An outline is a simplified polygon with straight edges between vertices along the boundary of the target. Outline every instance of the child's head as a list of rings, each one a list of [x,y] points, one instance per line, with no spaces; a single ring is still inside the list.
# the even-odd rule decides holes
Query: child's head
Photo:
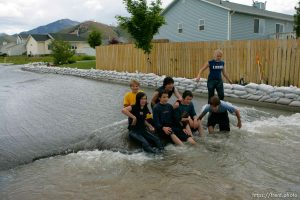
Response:
[[[168,91],[172,91],[174,87],[174,81],[172,77],[166,77],[163,82],[163,87]]]
[[[147,103],[147,97],[145,93],[143,92],[138,92],[136,96],[136,105],[139,106],[145,106]]]
[[[139,89],[140,83],[136,80],[131,80],[130,83],[130,87],[133,93],[137,93]]]
[[[187,90],[183,92],[182,99],[183,99],[182,102],[187,105],[189,105],[191,102],[193,98],[193,95],[191,91]]]
[[[168,92],[167,90],[162,90],[164,91],[159,92],[158,98],[159,98],[161,104],[166,104],[167,103],[169,99]]]
[[[214,57],[216,61],[220,61],[222,57],[223,53],[220,49],[216,49],[218,50],[215,50],[214,55]]]
[[[218,96],[212,96],[210,99],[210,104],[213,111],[214,112],[216,112],[217,111],[220,104],[221,104],[220,100]]]

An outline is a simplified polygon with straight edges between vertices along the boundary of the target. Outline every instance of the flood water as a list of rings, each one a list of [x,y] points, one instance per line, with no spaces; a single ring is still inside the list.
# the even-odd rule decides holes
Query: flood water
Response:
[[[0,199],[24,200],[47,199],[156,199],[257,199],[271,197],[278,199],[275,195],[280,195],[286,199],[300,199],[300,114],[296,113],[249,106],[244,104],[234,104],[241,109],[243,129],[237,129],[235,116],[230,116],[232,131],[228,134],[220,134],[210,135],[202,139],[195,137],[198,143],[197,147],[192,147],[187,144],[183,147],[167,146],[165,153],[158,155],[148,155],[127,140],[126,119],[121,113],[123,95],[129,90],[128,86],[53,74],[42,74],[22,71],[19,66],[0,66]],[[196,97],[193,100],[198,114],[207,99]],[[151,99],[152,89],[143,88]]]

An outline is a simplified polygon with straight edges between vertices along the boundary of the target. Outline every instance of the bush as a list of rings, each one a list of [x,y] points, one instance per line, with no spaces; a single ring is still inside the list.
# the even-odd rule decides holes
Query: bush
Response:
[[[54,58],[54,64],[57,65],[65,64],[70,62],[70,60],[75,53],[75,51],[73,50],[71,50],[71,46],[68,42],[60,40],[55,40],[51,42],[50,46],[52,51],[52,55]]]

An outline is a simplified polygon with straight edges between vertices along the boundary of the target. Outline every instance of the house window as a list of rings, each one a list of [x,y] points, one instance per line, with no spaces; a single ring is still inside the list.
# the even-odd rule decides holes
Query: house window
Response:
[[[254,19],[254,33],[258,33],[263,34],[265,33],[265,19]]]
[[[200,19],[199,22],[199,31],[205,30],[204,29],[205,22],[204,19]]]
[[[276,33],[283,33],[284,31],[284,25],[282,24],[278,24],[280,23],[276,24]]]
[[[178,23],[178,33],[183,33],[183,24],[182,23]]]

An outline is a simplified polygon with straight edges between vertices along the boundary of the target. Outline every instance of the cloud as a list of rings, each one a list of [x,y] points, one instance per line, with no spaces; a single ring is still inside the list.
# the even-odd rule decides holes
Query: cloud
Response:
[[[42,25],[45,25],[54,21],[66,18],[81,22],[88,20],[93,20],[104,23],[116,25],[118,20],[114,19],[116,15],[128,15],[122,0],[24,0],[0,0],[0,20],[1,24],[0,29],[0,33],[4,32],[7,33],[12,34],[32,29]],[[269,0],[267,3],[267,9],[272,11],[285,13],[288,14],[294,14],[295,12],[294,8],[297,4],[297,0]],[[252,5],[252,0],[230,0],[230,1],[247,5]],[[164,7],[170,4],[173,0],[162,0],[163,7]]]

